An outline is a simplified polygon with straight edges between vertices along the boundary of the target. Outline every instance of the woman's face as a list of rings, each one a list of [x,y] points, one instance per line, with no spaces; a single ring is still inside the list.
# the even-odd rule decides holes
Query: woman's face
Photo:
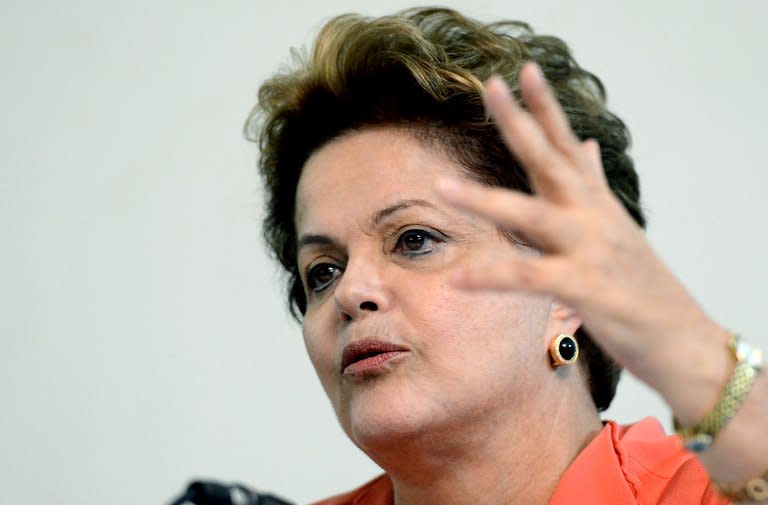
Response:
[[[552,371],[548,368],[546,349],[551,337],[561,331],[547,298],[508,292],[470,292],[453,287],[448,280],[454,266],[492,260],[503,261],[512,255],[532,254],[506,240],[495,227],[446,206],[433,191],[438,178],[462,176],[460,166],[440,149],[427,146],[402,129],[376,128],[347,134],[316,151],[306,163],[297,189],[295,221],[299,239],[298,263],[307,298],[303,334],[308,353],[344,430],[362,449],[431,431],[445,431],[469,425],[501,422],[525,407]]]

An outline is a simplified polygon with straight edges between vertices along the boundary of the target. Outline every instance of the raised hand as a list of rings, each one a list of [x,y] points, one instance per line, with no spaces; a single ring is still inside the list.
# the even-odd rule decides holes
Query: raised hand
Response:
[[[501,79],[493,78],[487,83],[484,97],[487,109],[495,120],[504,141],[528,173],[535,194],[529,195],[508,189],[487,187],[458,180],[439,181],[438,190],[446,201],[523,237],[540,251],[541,255],[519,255],[502,262],[479,259],[472,266],[458,267],[452,281],[465,289],[512,289],[548,294],[572,307],[581,317],[588,332],[617,361],[660,392],[673,406],[683,410],[682,417],[694,418],[708,409],[707,398],[675,406],[677,393],[673,385],[681,358],[712,365],[703,381],[710,391],[712,376],[715,383],[728,373],[727,354],[724,350],[727,333],[709,318],[652,250],[644,234],[612,193],[604,177],[598,146],[594,140],[581,141],[573,134],[565,115],[536,65],[529,62],[521,71],[519,82],[527,110],[520,106]],[[711,393],[717,398],[716,386]]]

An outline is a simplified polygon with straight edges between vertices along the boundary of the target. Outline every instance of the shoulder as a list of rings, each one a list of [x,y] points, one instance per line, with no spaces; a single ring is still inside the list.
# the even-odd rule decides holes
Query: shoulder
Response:
[[[641,503],[656,503],[660,505],[678,505],[695,503],[705,505],[725,505],[730,503],[715,493],[710,484],[709,476],[695,455],[685,450],[676,436],[667,436],[658,421],[652,418],[646,418],[630,426],[619,426],[613,423],[612,430],[615,449],[624,474]]]
[[[721,498],[712,490],[707,473],[694,455],[684,450],[677,437],[666,435],[658,421],[651,417],[629,426],[621,426],[611,421],[607,422],[599,433],[577,457],[566,471],[557,487],[549,505],[565,505],[573,503],[573,497],[578,495],[580,505],[601,505],[608,503],[619,505],[651,504],[656,505],[728,505],[728,501]]]
[[[360,487],[352,491],[323,500],[316,502],[311,505],[391,505],[393,502],[393,496],[392,483],[385,473]]]

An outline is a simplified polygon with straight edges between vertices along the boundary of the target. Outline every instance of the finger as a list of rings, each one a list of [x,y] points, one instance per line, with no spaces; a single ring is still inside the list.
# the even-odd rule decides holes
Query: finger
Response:
[[[524,100],[528,109],[539,124],[549,140],[561,153],[575,161],[579,161],[583,159],[579,140],[573,133],[569,122],[562,108],[545,78],[539,66],[533,62],[528,62],[523,67],[519,75],[519,82]]]
[[[570,303],[574,296],[578,285],[571,280],[572,273],[563,259],[556,257],[541,257],[519,256],[511,259],[505,257],[503,261],[484,261],[479,264],[465,265],[456,268],[451,274],[449,281],[452,286],[468,290],[489,290],[493,291],[508,290],[517,290],[553,296],[566,303]]]
[[[601,152],[599,144],[595,139],[586,139],[581,145],[582,150],[587,159],[590,172],[595,176],[597,181],[604,183],[606,183],[606,179],[602,162]]]
[[[565,160],[550,142],[533,117],[519,105],[502,79],[494,76],[487,82],[484,93],[484,99],[487,110],[495,120],[503,140],[523,166],[528,174],[535,192],[547,198],[562,196],[577,185],[572,171],[563,169]]]
[[[534,246],[546,252],[560,251],[567,246],[575,243],[578,230],[571,214],[537,197],[503,188],[483,186],[454,179],[439,179],[436,185],[436,191],[445,201],[458,208],[485,219],[505,229],[521,235]]]

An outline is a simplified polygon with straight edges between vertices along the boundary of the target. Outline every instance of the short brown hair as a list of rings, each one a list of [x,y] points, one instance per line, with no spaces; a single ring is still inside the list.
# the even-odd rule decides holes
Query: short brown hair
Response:
[[[413,131],[420,139],[438,143],[458,159],[471,178],[489,184],[531,193],[527,176],[506,147],[484,109],[481,97],[482,83],[495,74],[500,75],[518,96],[517,76],[525,61],[537,61],[561,104],[576,135],[582,139],[592,138],[598,141],[609,186],[638,224],[646,225],[639,201],[639,182],[627,151],[631,138],[623,122],[606,108],[604,87],[598,78],[578,65],[564,42],[556,37],[537,35],[526,23],[511,21],[484,24],[449,9],[430,8],[407,10],[392,16],[369,18],[351,14],[339,16],[328,22],[319,33],[310,56],[301,60],[293,69],[277,74],[260,86],[258,103],[244,125],[247,138],[260,144],[259,168],[267,190],[264,236],[271,250],[287,272],[289,307],[298,321],[306,310],[306,300],[298,270],[294,220],[295,194],[302,167],[312,152],[343,133],[370,126],[392,125]],[[588,374],[592,397],[598,410],[605,410],[613,400],[621,370],[593,341],[583,329],[577,333]]]

